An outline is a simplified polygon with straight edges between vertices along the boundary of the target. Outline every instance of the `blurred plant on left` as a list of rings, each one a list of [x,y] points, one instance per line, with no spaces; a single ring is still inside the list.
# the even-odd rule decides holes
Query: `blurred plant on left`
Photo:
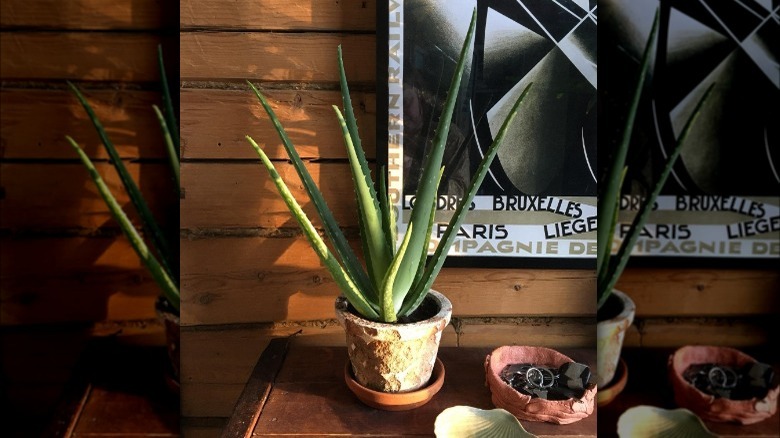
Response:
[[[165,234],[152,213],[138,186],[127,170],[113,143],[109,138],[102,124],[95,114],[91,106],[77,86],[68,81],[68,85],[80,102],[92,122],[129,197],[141,220],[141,226],[137,228],[131,221],[87,155],[73,138],[66,134],[66,139],[78,155],[96,186],[103,199],[142,262],[160,288],[162,300],[174,310],[175,314],[179,315],[180,301],[178,270],[178,257],[170,243],[176,243],[178,235]],[[160,73],[163,104],[163,111],[156,105],[152,105],[159,123],[172,173],[172,189],[178,198],[180,189],[179,166],[179,139],[178,126],[165,73],[161,46],[158,46],[158,62]]]

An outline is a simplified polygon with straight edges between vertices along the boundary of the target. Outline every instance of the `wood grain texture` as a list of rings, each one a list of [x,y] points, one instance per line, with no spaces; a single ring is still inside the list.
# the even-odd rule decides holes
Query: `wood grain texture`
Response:
[[[743,269],[687,269],[629,268],[624,272],[616,287],[629,294],[636,303],[638,316],[660,316],[665,315],[682,316],[780,314],[780,273],[775,271]]]
[[[287,352],[290,341],[289,337],[271,339],[268,346],[264,349],[253,370],[234,408],[234,412],[225,428],[223,436],[245,437],[247,432],[256,422],[270,393]]]
[[[253,227],[275,228],[284,226],[298,228],[297,224],[262,164],[258,161],[242,163],[221,163],[217,165],[205,163],[182,163],[181,172],[184,197],[181,201],[181,228],[215,227],[220,228]],[[339,224],[346,227],[356,225],[354,191],[350,172],[347,163],[308,163],[307,167]],[[275,167],[315,226],[320,223],[313,207],[292,164],[276,162]]]
[[[181,320],[184,325],[320,319],[333,317],[333,303],[339,290],[303,236],[296,238],[213,238],[181,241],[182,255],[182,300],[187,309]],[[592,298],[593,274],[587,271],[565,270],[480,269],[444,268],[434,284],[434,288],[446,294],[453,303],[455,316],[498,316],[502,315],[569,316],[594,315],[596,302]]]
[[[152,0],[122,0],[107,2],[103,0],[71,0],[64,2],[57,0],[4,0],[0,4],[0,25],[4,27],[13,26],[53,29],[103,30],[110,29],[137,30],[156,30],[168,25],[176,25],[178,9],[176,2]]]
[[[272,338],[290,336],[294,334],[292,342],[296,345],[315,346],[345,346],[345,334],[343,328],[333,319],[315,322],[291,321],[275,324],[240,325],[228,326],[201,326],[183,327],[181,336],[182,344],[182,362],[191,365],[183,368],[185,382],[212,383],[245,383],[255,363]],[[453,326],[449,324],[442,336],[442,345],[457,346],[457,335]]]
[[[184,416],[199,417],[224,417],[230,415],[231,410],[251,372],[253,366],[271,338],[290,335],[301,330],[299,334],[293,337],[293,344],[304,346],[344,346],[344,330],[333,320],[314,323],[294,322],[257,326],[202,326],[184,327],[182,331],[182,362],[193,364],[183,368],[182,407]],[[442,338],[442,346],[488,346],[520,344],[527,345],[543,345],[557,347],[594,346],[595,326],[579,319],[558,318],[542,324],[540,320],[512,323],[493,321],[493,325],[485,324],[485,320],[478,319],[457,321],[458,329],[451,325],[446,328]]]
[[[155,318],[154,302],[159,294],[159,290],[124,237],[110,238],[91,238],[87,237],[61,238],[14,239],[4,237],[0,243],[0,325],[34,324],[73,321],[128,320]]]
[[[225,418],[229,417],[232,412],[233,407],[238,399],[244,387],[244,383],[215,383],[211,384],[207,383],[183,383],[181,390],[181,398],[182,402],[181,413],[182,417],[221,417]]]
[[[467,320],[458,327],[458,342],[460,347],[476,347],[488,345],[512,345],[543,346],[553,348],[593,348],[596,344],[596,325],[595,318],[589,321],[580,319],[560,318],[518,318],[513,322],[509,317],[483,320]]]
[[[344,34],[282,33],[219,32],[197,33],[181,33],[180,43],[181,57],[180,71],[182,81],[243,81],[247,80],[290,82],[338,82],[337,45],[342,44],[346,75],[351,85],[358,82],[375,83],[376,52],[375,35]]]
[[[436,416],[446,408],[457,405],[488,409],[494,408],[489,389],[485,387],[484,360],[493,347],[471,348],[441,348],[438,355],[446,369],[446,376],[440,392],[426,404],[413,410],[389,414],[380,410],[366,408],[348,389],[344,383],[343,371],[347,356],[344,348],[303,348],[292,346],[251,436],[257,437],[296,436],[424,437],[432,435]],[[539,437],[566,436],[593,437],[596,431],[596,415],[592,415],[580,421],[564,426],[541,422],[522,422],[527,430]],[[596,356],[595,348],[587,349],[562,349],[561,352],[593,367]],[[306,412],[307,416],[301,417],[300,412]]]
[[[205,419],[199,418],[185,417],[181,419],[181,430],[182,436],[189,438],[219,438],[227,421],[227,418],[209,418]]]
[[[160,81],[157,69],[157,45],[162,41],[159,36],[148,34],[120,33],[103,33],[98,37],[92,33],[56,32],[0,32],[0,59],[4,59],[0,66],[0,77],[4,80],[81,80],[139,82]]]
[[[0,186],[5,190],[5,196],[0,202],[0,228],[14,229],[69,228],[80,228],[95,229],[103,226],[118,227],[100,194],[81,163],[33,163],[0,163]],[[168,224],[178,220],[176,198],[172,191],[173,183],[169,166],[163,163],[126,164],[128,171],[136,182],[159,223]],[[136,225],[140,222],[112,165],[104,162],[96,163],[96,167],[119,202]]]
[[[776,345],[775,324],[771,320],[758,318],[740,319],[719,318],[715,319],[701,318],[645,318],[638,321],[639,342],[638,346],[645,347],[680,347],[686,345],[708,345],[731,346],[735,348]]]
[[[107,159],[108,155],[86,113],[74,95],[68,90],[3,89],[0,93],[0,158],[48,159],[76,159],[77,156],[65,139],[65,134],[73,137],[91,158]],[[162,158],[166,156],[162,134],[152,108],[153,103],[161,107],[161,95],[156,92],[119,90],[82,90],[122,158]]]
[[[43,436],[60,436],[68,438],[87,436],[109,436],[168,437],[179,436],[179,399],[165,385],[164,375],[167,358],[165,346],[142,346],[125,344],[120,338],[103,338],[90,340],[88,348],[83,352],[63,394],[59,406],[53,414],[49,427]]]
[[[148,320],[156,317],[153,304],[160,292],[123,236],[110,237],[119,231],[83,166],[63,136],[72,135],[93,159],[107,159],[94,129],[74,96],[67,90],[64,80],[78,81],[125,159],[151,159],[151,162],[129,164],[130,173],[140,180],[141,189],[162,224],[178,226],[178,198],[168,188],[171,184],[161,133],[150,104],[159,102],[159,93],[152,92],[158,84],[157,45],[179,37],[170,31],[178,28],[178,2],[151,0],[76,0],[64,2],[52,0],[2,0],[0,8],[0,78],[4,81],[0,94],[0,159],[0,227],[2,231],[0,289],[0,324],[7,326],[72,322]],[[124,205],[128,200],[109,164],[104,161],[96,165]],[[165,53],[178,61],[178,52]],[[92,84],[85,81],[107,81],[111,83]],[[178,71],[170,61],[169,73]],[[138,224],[134,211],[129,216]]]
[[[376,5],[374,1],[354,0],[344,0],[336,2],[325,2],[319,1],[290,3],[286,1],[274,0],[239,0],[227,3],[213,0],[185,0],[180,3],[181,28],[216,28],[278,30],[330,30],[371,31],[375,30]]]
[[[294,325],[272,327],[236,328],[228,327],[203,330],[197,327],[190,329],[183,327],[181,335],[182,349],[182,363],[191,365],[182,367],[182,415],[186,417],[229,417],[258,357],[273,337],[289,336],[301,330],[300,334],[295,337],[294,342],[301,345],[344,345],[344,331],[334,322],[323,327]]]
[[[271,338],[290,335],[302,329],[300,334],[293,337],[293,346],[344,346],[344,330],[333,321],[323,326],[290,323],[262,327],[236,326],[184,327],[182,331],[182,362],[191,365],[182,368],[182,415],[186,417],[228,417],[248,378],[254,365]],[[497,346],[508,340],[508,344],[524,343],[529,333],[537,340],[549,329],[561,334],[563,329],[529,325],[527,329],[502,327],[496,331],[500,336],[492,338],[485,332],[481,343],[473,342],[474,346]],[[442,347],[458,346],[457,335],[453,326],[449,324],[442,337]],[[563,323],[561,327],[575,328],[577,324]],[[559,347],[555,344],[547,342],[547,346]]]
[[[65,436],[72,438],[88,436],[103,437],[117,436],[136,437],[179,437],[179,397],[166,387],[164,378],[167,355],[165,346],[145,347],[126,345],[111,338],[98,340],[94,349],[86,353],[80,373],[86,385],[82,390],[83,407],[72,422],[72,433]]]
[[[247,86],[246,90],[184,89],[180,93],[182,105],[181,126],[184,157],[190,159],[258,159],[257,155],[245,139],[245,135],[250,135],[262,146],[269,157],[287,159],[287,155],[272,124],[253,92]],[[343,106],[340,91],[292,90],[261,90],[271,105],[299,154],[304,158],[346,158],[346,152],[341,132],[332,105]],[[351,94],[363,146],[369,159],[375,157],[376,143],[376,94],[356,92]]]

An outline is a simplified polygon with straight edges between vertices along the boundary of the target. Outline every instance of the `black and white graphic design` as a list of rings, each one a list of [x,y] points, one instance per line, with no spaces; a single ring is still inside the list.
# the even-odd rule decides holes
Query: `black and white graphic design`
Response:
[[[467,256],[565,258],[595,261],[596,131],[596,37],[597,13],[595,0],[408,0],[390,1],[384,19],[388,21],[388,76],[382,79],[388,83],[388,162],[391,190],[399,207],[399,230],[403,231],[425,153],[432,139],[474,7],[477,11],[477,28],[464,75],[446,147],[443,178],[440,190],[439,218],[445,222],[510,109],[528,83],[534,82],[480,189],[451,255]]]
[[[656,44],[629,156],[622,219],[627,222],[642,195],[647,192],[651,180],[657,175],[695,105],[709,85],[715,83],[714,91],[693,127],[636,250],[635,255],[670,256],[777,258],[780,254],[780,133],[778,129],[780,118],[780,19],[778,3],[768,0],[605,0],[600,3],[602,20],[599,37],[599,63],[602,67],[599,88],[601,146],[608,152],[617,141],[645,42],[649,35],[655,10],[661,11]],[[619,226],[616,238],[623,237]]]

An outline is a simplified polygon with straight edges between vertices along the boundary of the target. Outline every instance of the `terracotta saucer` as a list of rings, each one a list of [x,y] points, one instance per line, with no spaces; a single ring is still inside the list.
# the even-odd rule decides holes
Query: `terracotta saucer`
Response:
[[[628,375],[628,371],[627,366],[624,360],[620,358],[613,380],[604,388],[599,388],[597,394],[597,406],[600,407],[605,406],[615,399],[623,390],[626,386]]]
[[[432,373],[431,379],[426,387],[413,391],[398,393],[388,393],[371,390],[359,384],[355,379],[349,361],[347,361],[344,370],[344,377],[348,387],[364,404],[374,408],[390,411],[401,411],[414,409],[427,403],[441,388],[444,382],[445,370],[443,363],[437,357]]]

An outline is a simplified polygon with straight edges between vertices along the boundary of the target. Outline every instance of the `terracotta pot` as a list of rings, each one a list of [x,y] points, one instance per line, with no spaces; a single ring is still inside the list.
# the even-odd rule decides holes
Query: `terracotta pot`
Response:
[[[421,406],[428,402],[441,388],[444,381],[445,371],[443,363],[438,359],[436,359],[429,384],[417,390],[397,393],[380,392],[369,389],[361,385],[355,379],[352,367],[349,361],[345,364],[344,375],[348,387],[357,397],[357,398],[367,405],[375,408],[390,411],[399,411],[410,410]]]
[[[621,358],[619,361],[613,380],[606,386],[598,389],[597,396],[597,405],[601,407],[605,406],[614,400],[625,388],[628,377],[628,370],[625,361]]]
[[[604,306],[605,311],[613,310],[605,320],[600,320],[597,324],[597,362],[596,383],[599,388],[606,387],[613,379],[619,362],[625,334],[632,323],[635,315],[635,305],[628,295],[618,290],[614,290]]]
[[[347,301],[343,296],[337,298],[335,305],[337,319],[345,329],[347,349],[355,379],[364,387],[381,392],[406,392],[416,390],[426,385],[430,379],[438,351],[442,332],[451,319],[452,307],[450,301],[440,293],[431,290],[420,307],[415,313],[422,320],[418,322],[389,324],[366,320],[351,311]]]
[[[167,367],[166,382],[169,388],[175,393],[179,393],[180,389],[180,318],[178,313],[164,298],[159,298],[155,304],[155,308],[157,315],[163,322],[165,329],[167,355],[169,362]]]
[[[674,391],[675,402],[681,407],[691,410],[705,420],[720,422],[736,422],[744,425],[756,423],[771,417],[777,411],[778,397],[780,386],[776,386],[768,391],[767,396],[760,400],[754,398],[747,400],[734,400],[714,396],[701,391],[686,380],[683,376],[684,371],[692,364],[712,363],[736,367],[740,367],[757,361],[751,357],[736,349],[724,347],[706,346],[683,346],[670,356],[668,364],[669,375]]]
[[[531,363],[537,365],[558,368],[564,364],[573,361],[569,357],[555,350],[542,347],[514,346],[505,346],[495,349],[485,360],[486,380],[491,392],[491,398],[495,407],[507,410],[520,420],[539,421],[560,424],[569,424],[585,418],[593,413],[596,394],[596,387],[592,385],[586,389],[582,399],[552,400],[547,400],[522,394],[501,379],[501,371],[509,364]]]

